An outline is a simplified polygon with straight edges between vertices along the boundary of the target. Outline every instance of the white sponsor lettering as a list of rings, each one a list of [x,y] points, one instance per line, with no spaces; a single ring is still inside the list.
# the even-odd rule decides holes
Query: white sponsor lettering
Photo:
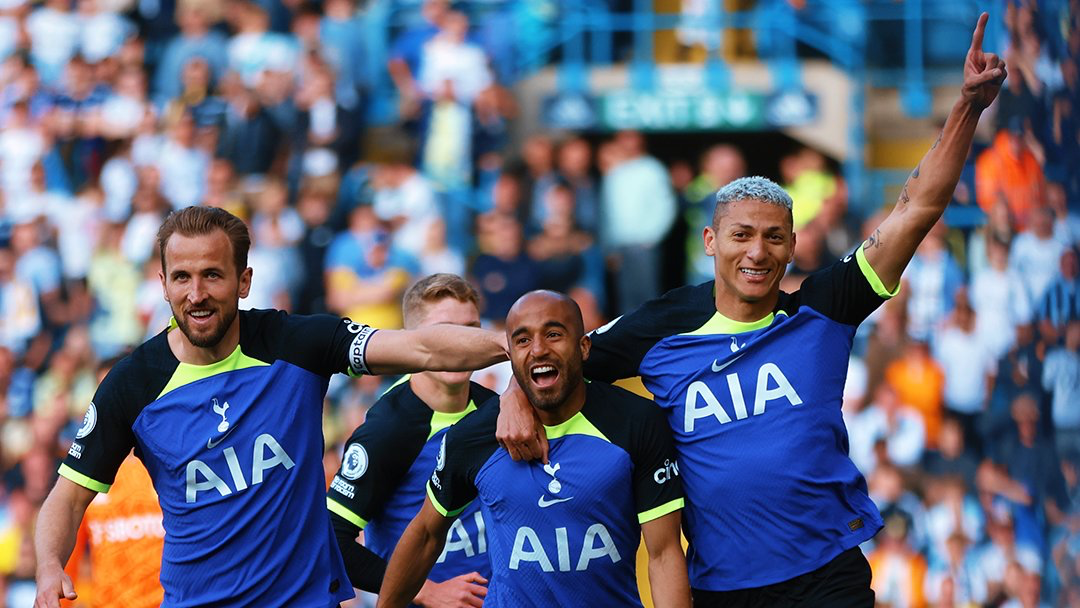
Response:
[[[147,514],[134,516],[110,518],[100,521],[92,520],[88,522],[88,528],[90,532],[92,544],[98,545],[104,542],[117,543],[138,540],[145,538],[163,538],[165,534],[160,514]]]
[[[772,362],[763,364],[758,370],[754,395],[753,415],[757,416],[765,413],[766,402],[786,397],[791,406],[801,405],[803,401],[778,366]],[[696,419],[713,417],[721,424],[731,423],[732,419],[722,406],[709,385],[702,381],[695,381],[688,387],[685,400],[684,419],[684,432],[689,433],[694,432]],[[746,403],[738,374],[730,373],[725,376],[731,405],[736,419],[742,420],[748,417]]]
[[[195,503],[199,492],[212,490],[216,490],[222,497],[230,495],[234,490],[238,492],[262,483],[266,471],[278,466],[283,466],[287,470],[293,469],[295,463],[280,444],[270,435],[265,433],[256,437],[253,448],[250,477],[250,484],[245,478],[243,470],[233,447],[226,448],[223,452],[233,484],[232,488],[207,464],[199,460],[190,461],[186,468],[186,503]],[[267,448],[271,454],[267,458]]]
[[[72,457],[77,459],[81,459],[82,454],[83,450],[83,446],[77,442],[73,442],[70,447],[68,453]]]
[[[603,524],[594,523],[586,530],[574,571],[586,571],[591,561],[608,556],[612,563],[620,562],[621,557],[608,530]],[[555,569],[536,532],[531,527],[523,526],[517,530],[509,564],[510,570],[519,570],[522,563],[528,562],[537,563],[543,572],[554,572]],[[571,548],[566,527],[561,527],[554,530],[558,571],[563,572],[571,572]]]
[[[664,466],[656,470],[653,475],[654,481],[658,484],[662,484],[679,475],[679,470],[677,461],[665,460]]]
[[[335,475],[331,483],[331,488],[346,497],[352,499],[355,497],[355,487],[354,485],[344,481],[340,476]]]
[[[477,535],[475,544],[460,518],[454,521],[447,533],[445,546],[436,563],[443,563],[447,558],[449,553],[462,550],[467,557],[485,553],[487,549],[486,538],[486,529],[481,511],[476,511],[472,516],[477,529]]]

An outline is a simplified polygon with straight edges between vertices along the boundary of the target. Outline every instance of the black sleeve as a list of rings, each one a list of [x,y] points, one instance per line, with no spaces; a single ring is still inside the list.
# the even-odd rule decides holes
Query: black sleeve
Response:
[[[712,282],[700,285],[678,288],[657,299],[648,302],[632,312],[622,316],[589,333],[592,343],[589,357],[584,363],[584,376],[590,379],[608,382],[639,375],[639,367],[646,354],[657,342],[666,337],[698,328],[707,322],[716,312],[712,297]]]
[[[108,492],[114,480],[120,465],[135,445],[135,440],[132,425],[142,407],[139,403],[142,383],[129,357],[116,364],[102,381],[89,405],[81,425],[60,468],[59,474],[84,487],[99,492]]]
[[[454,425],[443,437],[435,467],[428,484],[428,493],[436,509],[446,517],[454,518],[477,497],[475,479],[480,469],[498,447],[495,437],[496,424],[499,408],[496,403],[489,401]]]
[[[329,510],[354,524],[359,529],[363,529],[371,519],[381,513],[384,504],[395,492],[424,446],[430,426],[430,410],[421,403],[397,403],[396,398],[414,397],[406,384],[393,389],[385,395],[369,410],[367,420],[357,428],[347,442],[341,464],[331,483],[327,496]]]
[[[796,306],[804,305],[839,323],[858,325],[863,321],[886,300],[895,295],[896,291],[888,292],[866,259],[861,246],[852,253],[830,266],[812,274],[805,279],[798,292],[792,295]],[[787,310],[787,314],[794,314],[796,310]],[[781,308],[786,304],[782,300]]]
[[[354,322],[349,319],[326,314],[308,315],[291,315],[282,311],[246,311],[244,319],[248,322],[241,327],[246,343],[253,345],[251,356],[269,361],[282,359],[322,376],[344,373],[356,376],[370,373],[366,364],[366,351],[369,338],[376,330],[366,325]]]
[[[347,574],[353,587],[372,593],[378,593],[387,567],[387,562],[369,549],[355,540],[361,529],[335,513],[330,513],[331,519],[336,538],[344,560]]]
[[[587,401],[583,412],[606,437],[628,453],[633,464],[633,490],[639,523],[645,523],[684,507],[684,494],[669,423],[663,410],[653,402],[621,388],[592,381],[588,386]]]

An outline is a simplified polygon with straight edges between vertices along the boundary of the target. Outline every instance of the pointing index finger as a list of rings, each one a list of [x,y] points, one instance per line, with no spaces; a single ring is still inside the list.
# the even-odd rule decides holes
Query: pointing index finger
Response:
[[[982,50],[983,39],[986,25],[988,21],[988,13],[983,12],[978,19],[977,25],[973,34],[971,46],[971,50],[977,52]]]

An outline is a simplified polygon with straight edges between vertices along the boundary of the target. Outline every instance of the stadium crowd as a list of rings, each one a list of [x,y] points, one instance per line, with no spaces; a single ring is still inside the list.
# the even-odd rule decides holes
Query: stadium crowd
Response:
[[[386,69],[396,88],[401,122],[390,132],[365,123],[373,100],[359,9],[352,0],[296,1],[124,0],[7,0],[0,5],[0,596],[0,607],[29,606],[33,597],[32,525],[104,371],[129,349],[167,326],[170,312],[161,295],[155,233],[167,212],[195,204],[220,205],[248,221],[252,236],[253,290],[240,306],[341,314],[378,327],[401,327],[401,294],[416,278],[440,271],[467,276],[481,292],[483,321],[497,328],[518,296],[537,287],[563,291],[579,302],[590,330],[676,285],[712,279],[712,261],[701,251],[700,230],[712,215],[711,193],[749,170],[741,149],[725,142],[705,150],[698,163],[658,161],[639,132],[603,136],[535,132],[516,145],[510,134],[518,112],[497,40],[478,35],[466,12],[433,0],[396,34]],[[1080,5],[1050,2],[1056,12],[1009,1],[1002,44],[1010,75],[993,112],[993,138],[977,148],[945,219],[924,242],[905,274],[902,294],[881,308],[860,330],[844,399],[852,454],[887,525],[866,548],[879,603],[890,606],[1080,606],[1080,416]],[[822,154],[804,147],[778,158],[773,174],[793,196],[798,245],[784,287],[793,290],[806,275],[846,255],[866,236],[848,207],[845,185]],[[337,468],[342,444],[386,385],[381,378],[337,379],[330,387],[325,424],[328,476]],[[487,385],[500,390],[510,375],[505,365],[477,375]]]

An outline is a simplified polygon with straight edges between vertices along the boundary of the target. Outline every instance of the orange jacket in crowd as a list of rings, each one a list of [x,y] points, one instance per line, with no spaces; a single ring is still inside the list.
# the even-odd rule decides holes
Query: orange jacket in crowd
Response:
[[[120,467],[113,485],[107,494],[98,494],[87,508],[72,557],[66,570],[75,582],[79,598],[76,605],[80,606],[129,608],[156,607],[163,602],[163,592],[159,579],[163,545],[162,513],[150,478],[141,462],[130,454]],[[89,562],[89,568],[83,568],[84,553]],[[63,602],[67,606],[72,606],[72,602]]]
[[[1026,226],[1031,209],[1043,205],[1043,192],[1044,174],[1037,160],[1026,145],[1022,145],[1019,157],[1013,154],[1010,141],[1011,134],[1003,128],[996,136],[991,146],[978,155],[976,162],[976,200],[983,211],[989,213],[1000,197],[1005,199],[1018,230]]]

